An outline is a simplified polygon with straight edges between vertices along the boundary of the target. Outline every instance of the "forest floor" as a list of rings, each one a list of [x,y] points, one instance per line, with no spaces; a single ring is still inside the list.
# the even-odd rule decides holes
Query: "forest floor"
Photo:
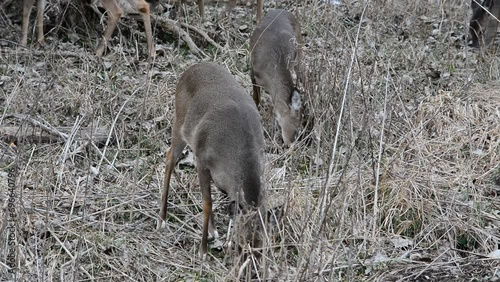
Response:
[[[202,221],[201,194],[193,161],[188,155],[175,170],[169,200],[169,217],[165,228],[156,230],[165,165],[164,155],[170,145],[176,81],[188,66],[201,61],[212,61],[227,67],[250,94],[252,90],[248,61],[248,40],[255,26],[255,10],[240,3],[227,18],[223,18],[224,3],[207,2],[205,22],[201,23],[196,5],[188,5],[184,22],[205,31],[221,48],[204,40],[197,32],[185,29],[204,54],[193,54],[179,38],[153,21],[157,57],[152,61],[146,60],[146,46],[142,23],[123,17],[102,61],[93,54],[103,28],[92,10],[83,12],[63,1],[48,1],[45,20],[46,46],[20,47],[21,2],[9,0],[2,4],[0,19],[0,281],[12,281],[422,281],[500,281],[500,62],[498,41],[487,51],[472,50],[465,41],[470,14],[469,1],[400,0],[372,1],[343,0],[340,5],[318,0],[306,1],[297,7],[304,40],[304,67],[300,87],[305,107],[303,136],[289,148],[285,148],[273,116],[270,95],[264,94],[259,110],[262,115],[266,144],[266,170],[263,178],[268,191],[268,201],[281,215],[266,235],[266,243],[260,260],[215,247],[213,242],[206,262],[199,257]],[[217,189],[213,189],[215,223],[223,242],[228,242],[228,202]],[[265,1],[264,11],[282,7],[296,13],[296,5],[285,1]],[[167,4],[152,11],[156,15],[164,15]],[[14,266],[8,261],[14,255]]]

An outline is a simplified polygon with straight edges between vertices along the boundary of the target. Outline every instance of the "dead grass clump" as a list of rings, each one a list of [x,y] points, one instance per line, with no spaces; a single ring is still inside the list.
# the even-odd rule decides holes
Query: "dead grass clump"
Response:
[[[484,232],[484,228],[492,223],[489,214],[494,210],[495,202],[490,196],[491,186],[498,169],[498,135],[500,128],[497,121],[499,100],[497,81],[484,86],[474,86],[469,90],[441,91],[435,96],[423,101],[417,110],[413,122],[415,129],[399,144],[398,153],[391,157],[384,170],[387,196],[383,193],[384,228],[403,235],[422,239],[422,244],[434,245],[440,237],[452,230],[456,237],[450,242],[453,248],[488,253],[497,247],[495,240],[491,241],[491,230]],[[466,234],[468,239],[461,238]]]

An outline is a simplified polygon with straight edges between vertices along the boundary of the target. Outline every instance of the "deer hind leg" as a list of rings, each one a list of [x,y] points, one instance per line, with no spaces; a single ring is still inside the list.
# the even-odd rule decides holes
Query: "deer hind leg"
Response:
[[[257,24],[259,24],[262,18],[263,10],[263,0],[257,0],[257,11],[256,20]]]
[[[469,39],[472,40],[472,47],[479,47],[480,43],[480,40],[482,40],[482,29],[481,25],[484,25],[485,20],[484,20],[487,16],[487,14],[483,8],[482,6],[481,6],[473,0],[471,2],[471,7],[473,12],[472,15],[469,26]]]
[[[108,14],[107,26],[104,31],[103,36],[96,50],[96,54],[98,57],[102,57],[106,46],[119,20],[123,13],[122,9],[116,1],[117,0],[102,0],[102,4]]]
[[[167,206],[169,190],[169,186],[171,175],[182,152],[186,145],[186,143],[181,139],[180,134],[180,127],[174,125],[173,135],[172,140],[172,144],[170,148],[166,154],[166,165],[163,186],[163,192],[160,211],[160,218],[157,224],[157,229],[161,228],[163,222],[166,218],[167,212]]]
[[[203,226],[201,247],[200,248],[200,255],[204,258],[207,253],[208,249],[208,234],[210,229],[210,233],[214,233],[213,221],[212,214],[212,205],[211,190],[210,186],[211,178],[209,170],[205,169],[201,163],[198,163],[197,169],[200,186],[202,193],[202,200],[204,220]]]
[[[259,85],[257,83],[252,69],[251,72],[251,78],[253,89],[253,98],[255,103],[257,107],[259,106],[261,93],[260,92],[261,90]]]
[[[490,5],[490,9],[488,10],[494,15],[488,17],[489,19],[488,23],[486,25],[484,34],[485,46],[486,47],[488,47],[494,43],[499,23],[497,20],[500,16],[500,2],[496,1],[492,1]],[[497,19],[494,18],[496,17]]]
[[[36,0],[23,0],[22,24],[22,35],[20,43],[21,45],[25,46],[27,45],[27,41],[29,25],[29,18],[31,10],[35,1]]]
[[[205,13],[204,4],[204,0],[198,0],[199,13],[202,20],[204,19],[204,11]]]
[[[134,0],[135,9],[138,11],[141,16],[142,17],[145,29],[148,49],[148,55],[150,58],[155,57],[156,53],[155,52],[155,48],[153,42],[152,35],[152,31],[150,15],[150,7],[148,3],[144,0]]]

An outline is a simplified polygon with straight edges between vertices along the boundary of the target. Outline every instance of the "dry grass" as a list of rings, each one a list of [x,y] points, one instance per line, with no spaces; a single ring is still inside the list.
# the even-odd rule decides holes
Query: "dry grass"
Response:
[[[344,6],[333,6],[314,0],[299,7],[306,46],[304,51],[306,70],[302,75],[302,87],[307,107],[304,137],[289,150],[282,148],[267,96],[262,108],[268,156],[266,178],[270,205],[285,207],[283,216],[268,233],[260,279],[270,281],[494,281],[500,280],[500,261],[487,256],[500,246],[500,61],[496,51],[480,54],[464,47],[469,1],[367,1],[345,1]],[[15,241],[17,248],[17,281],[226,281],[249,280],[238,255],[213,250],[205,263],[197,256],[201,237],[201,200],[196,173],[190,166],[176,169],[169,205],[169,219],[166,229],[155,231],[164,166],[164,153],[168,147],[174,111],[173,100],[176,80],[188,66],[198,61],[176,39],[156,29],[158,57],[152,65],[137,59],[137,51],[144,59],[145,41],[141,31],[130,35],[128,21],[113,38],[111,56],[101,64],[94,58],[92,45],[65,37],[66,32],[95,43],[97,33],[75,33],[53,18],[46,51],[15,48],[20,32],[19,12],[0,14],[0,63],[0,126],[30,127],[26,120],[13,118],[10,114],[23,114],[52,127],[109,128],[109,138],[99,142],[68,135],[50,143],[18,140],[16,152],[2,142],[2,161],[17,165]],[[205,59],[226,65],[250,93],[251,89],[247,61],[248,36],[253,29],[249,8],[238,6],[233,13],[234,19],[204,27],[225,50],[215,50],[200,40],[195,41],[212,57]],[[8,235],[8,177],[5,169],[1,172],[0,279],[9,279],[6,266]],[[214,188],[216,224],[224,242],[229,219],[226,213],[227,202]],[[195,6],[188,7],[194,15],[186,20],[198,26]],[[207,16],[221,12],[213,3],[207,7]],[[275,2],[267,2],[265,9],[275,7]],[[248,270],[257,266],[249,260]]]

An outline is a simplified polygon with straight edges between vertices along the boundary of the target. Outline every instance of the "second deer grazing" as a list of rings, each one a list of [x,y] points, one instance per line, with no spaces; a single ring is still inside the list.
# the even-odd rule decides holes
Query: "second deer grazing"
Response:
[[[108,13],[107,27],[104,31],[103,36],[96,50],[96,54],[99,58],[103,55],[107,44],[121,16],[125,13],[129,14],[138,13],[140,14],[143,20],[145,28],[149,57],[155,57],[155,49],[153,44],[149,4],[144,0],[92,0],[97,2],[97,4],[103,7]],[[43,12],[46,4],[46,0],[23,0],[23,12],[21,45],[26,46],[28,35],[28,29],[30,13],[35,1],[37,1],[37,41],[42,45],[44,44],[43,19]]]
[[[256,104],[258,105],[260,100],[260,85],[271,95],[277,121],[281,127],[283,140],[286,146],[290,146],[295,139],[299,131],[301,126],[302,104],[300,94],[294,83],[291,72],[291,69],[295,68],[301,59],[301,51],[302,39],[300,26],[294,15],[288,11],[279,9],[268,12],[260,24],[253,33],[250,39],[251,73],[251,77],[253,85],[253,96]]]
[[[253,101],[225,68],[212,63],[199,63],[187,69],[178,81],[175,96],[175,119],[172,132],[172,144],[166,155],[166,167],[158,228],[160,228],[167,215],[167,204],[171,174],[178,161],[185,146],[189,145],[196,158],[196,167],[202,195],[202,201],[204,220],[200,252],[203,257],[207,252],[207,244],[208,232],[214,237],[218,236],[213,224],[211,189],[212,180],[218,189],[227,193],[232,200],[237,202],[246,211],[262,208],[265,195],[261,181],[264,162],[264,139],[260,116]],[[257,240],[253,244],[261,242]],[[259,219],[255,217],[255,222]]]
[[[470,21],[469,32],[469,37],[472,41],[471,47],[481,47],[479,46],[487,47],[493,42],[497,32],[500,16],[500,0],[483,0],[481,5],[478,4],[479,0],[471,0],[471,6],[473,13]]]

